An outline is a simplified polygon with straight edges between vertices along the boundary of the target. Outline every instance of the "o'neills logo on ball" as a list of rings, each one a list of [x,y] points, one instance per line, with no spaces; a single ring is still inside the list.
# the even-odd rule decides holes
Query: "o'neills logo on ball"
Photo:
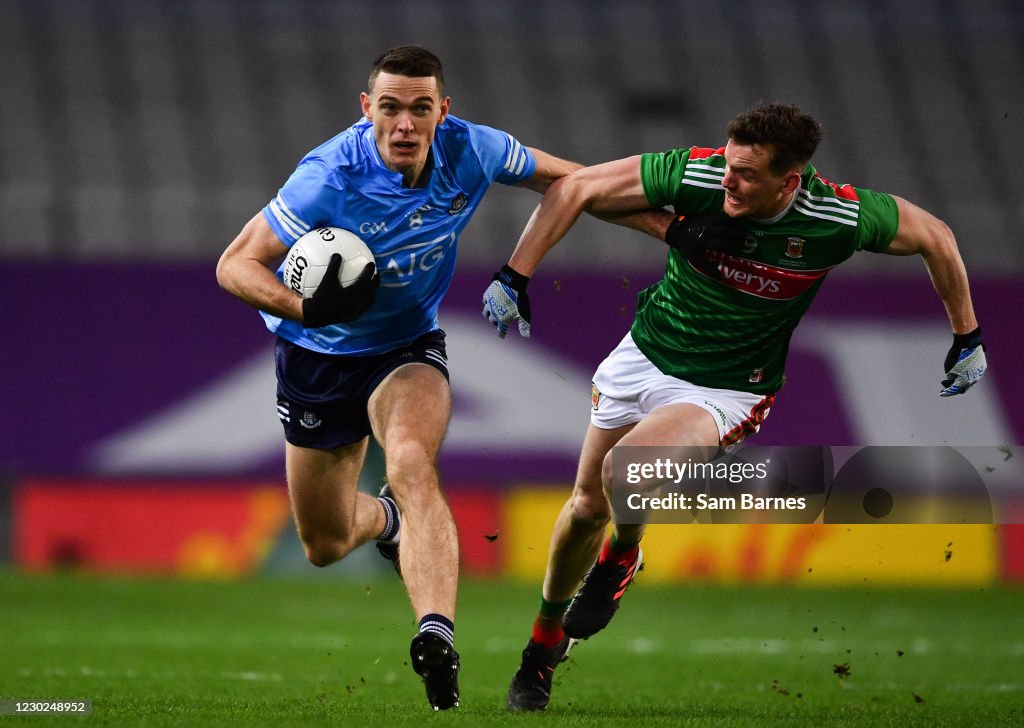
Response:
[[[292,259],[290,269],[286,271],[287,282],[289,286],[295,293],[302,294],[302,273],[308,265],[308,262],[304,256],[299,255]]]

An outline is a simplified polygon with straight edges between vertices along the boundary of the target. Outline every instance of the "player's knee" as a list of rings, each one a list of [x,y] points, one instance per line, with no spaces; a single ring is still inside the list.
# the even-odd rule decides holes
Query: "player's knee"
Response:
[[[589,527],[594,529],[603,528],[608,524],[611,518],[611,510],[607,499],[601,491],[593,492],[577,488],[574,492],[572,502],[572,518],[575,524]]]
[[[312,565],[322,568],[333,564],[341,558],[337,551],[317,546],[316,547],[307,545],[305,551],[307,559]]]
[[[413,442],[391,447],[386,453],[386,472],[387,478],[394,488],[402,491],[404,499],[415,498],[419,492],[425,489],[432,489],[437,481],[436,468],[433,460],[421,445]]]
[[[335,537],[316,535],[300,535],[307,559],[313,565],[321,568],[331,565],[344,557],[351,548],[341,539]]]
[[[613,477],[612,454],[610,450],[604,457],[602,461],[601,474],[601,482],[603,489],[606,493],[610,491]]]

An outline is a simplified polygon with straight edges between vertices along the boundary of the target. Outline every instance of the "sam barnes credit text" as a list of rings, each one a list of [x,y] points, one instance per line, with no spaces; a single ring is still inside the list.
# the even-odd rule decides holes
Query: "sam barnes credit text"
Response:
[[[724,496],[717,497],[702,493],[691,496],[678,493],[671,493],[658,496],[646,496],[635,493],[629,495],[626,500],[627,507],[633,510],[715,510],[723,511],[742,510],[768,511],[773,510],[803,510],[808,506],[804,497],[759,497],[746,493],[742,494],[738,497]]]

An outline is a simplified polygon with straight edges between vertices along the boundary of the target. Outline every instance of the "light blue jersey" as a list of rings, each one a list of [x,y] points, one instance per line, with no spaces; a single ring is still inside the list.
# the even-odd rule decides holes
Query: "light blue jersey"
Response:
[[[432,147],[433,165],[427,186],[414,189],[402,187],[402,175],[386,168],[375,145],[372,124],[365,119],[308,153],[274,199],[262,210],[265,218],[282,242],[289,247],[307,231],[328,225],[354,231],[372,250],[382,281],[373,307],[357,321],[314,329],[261,312],[269,330],[307,349],[329,354],[377,354],[402,346],[438,327],[437,309],[453,278],[459,233],[465,228],[492,181],[512,185],[533,175],[536,160],[519,142],[505,132],[461,120],[449,115],[437,129]],[[283,264],[276,274],[282,278]]]

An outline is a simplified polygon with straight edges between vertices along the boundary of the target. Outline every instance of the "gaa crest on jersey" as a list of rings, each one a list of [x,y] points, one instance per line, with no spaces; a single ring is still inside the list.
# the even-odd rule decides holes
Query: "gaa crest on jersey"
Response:
[[[468,202],[468,197],[464,192],[460,192],[453,200],[450,208],[447,213],[450,215],[455,215],[462,211],[466,206]]]
[[[788,237],[785,253],[787,258],[798,259],[803,257],[803,253],[805,241],[804,239],[796,237]]]
[[[764,372],[763,368],[758,368],[753,370],[749,376],[747,380],[751,383],[759,383],[763,381],[764,377]]]
[[[596,412],[598,409],[599,402],[600,396],[600,392],[596,384],[592,383],[592,391],[591,395],[592,409]]]
[[[756,250],[758,246],[758,242],[756,238],[752,236],[749,236],[745,238],[741,251],[741,254],[748,255],[752,253]]]
[[[300,421],[301,426],[306,429],[314,429],[318,427],[322,424],[322,420],[313,412],[309,411],[305,411]]]

